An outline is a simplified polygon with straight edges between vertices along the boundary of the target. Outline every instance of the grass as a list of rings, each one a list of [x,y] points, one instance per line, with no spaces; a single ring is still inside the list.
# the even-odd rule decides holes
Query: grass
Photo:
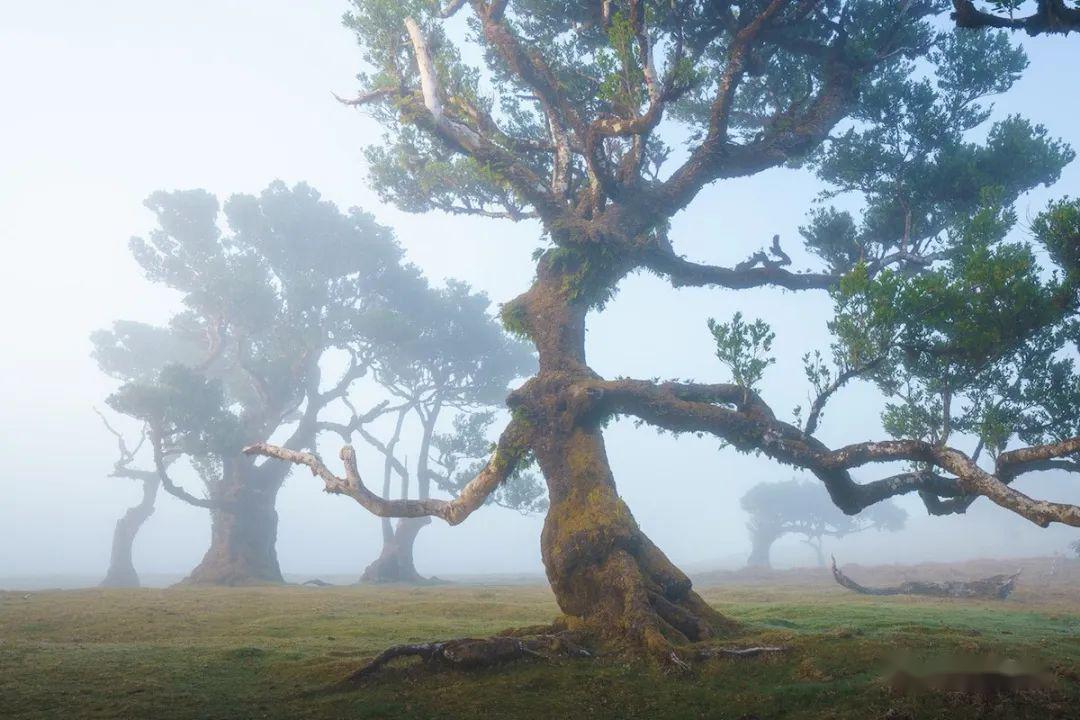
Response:
[[[529,662],[466,674],[454,671],[426,673],[413,666],[395,669],[355,690],[335,691],[330,686],[371,655],[391,644],[468,635],[481,637],[508,627],[548,622],[557,611],[549,590],[540,587],[300,588],[90,590],[0,593],[0,717],[9,718],[599,718],[896,718],[1080,718],[1080,596],[1039,603],[1032,597],[994,603],[858,597],[832,587],[731,586],[704,589],[705,598],[745,625],[744,633],[727,644],[781,643],[793,646],[791,652],[767,659],[710,661],[683,675],[616,660]],[[1054,672],[1055,689],[984,702],[947,694],[895,695],[881,679],[898,652],[923,661],[950,654],[1024,657]]]

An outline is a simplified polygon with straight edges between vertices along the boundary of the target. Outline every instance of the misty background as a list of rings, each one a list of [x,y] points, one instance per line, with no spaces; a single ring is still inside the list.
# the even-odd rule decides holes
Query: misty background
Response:
[[[307,182],[343,209],[358,205],[394,230],[408,257],[437,285],[449,278],[464,280],[499,304],[527,289],[534,268],[529,254],[542,243],[538,224],[431,215],[408,215],[383,204],[368,190],[361,147],[380,138],[374,122],[331,98],[352,92],[361,58],[350,34],[340,27],[342,0],[199,0],[186,3],[108,1],[5,4],[0,17],[0,298],[4,351],[0,353],[0,576],[75,575],[96,583],[106,568],[113,524],[141,493],[137,482],[107,477],[116,459],[116,443],[93,411],[116,386],[90,359],[89,333],[122,318],[160,324],[176,306],[177,294],[145,281],[128,252],[128,239],[152,229],[153,217],[141,204],[152,191],[202,187],[222,198],[234,193],[257,193],[271,181]],[[786,299],[779,290],[674,289],[656,277],[630,277],[604,312],[591,316],[587,351],[593,368],[602,375],[726,381],[705,318],[728,319],[737,309],[773,324],[777,360],[762,384],[764,397],[781,415],[808,398],[800,357],[808,350],[827,348],[828,297],[811,291]],[[750,546],[738,500],[754,483],[806,476],[772,461],[720,449],[716,439],[663,435],[623,420],[609,427],[606,443],[618,486],[642,528],[677,564],[690,571],[743,565]],[[702,262],[733,264],[780,235],[797,268],[818,267],[802,252],[798,229],[821,186],[806,172],[776,169],[747,180],[715,184],[675,220],[671,235],[677,251]],[[1077,530],[1058,526],[1046,531],[981,499],[962,517],[929,518],[916,496],[896,500],[911,516],[900,533],[866,533],[825,544],[845,562],[882,562],[1030,556],[1063,550]],[[278,496],[280,565],[287,575],[358,574],[380,551],[379,520],[347,498],[328,496],[308,473],[295,470]],[[454,529],[437,520],[421,534],[416,547],[416,568],[424,575],[542,572],[538,545],[542,519],[488,506]],[[1010,93],[996,100],[996,117],[1019,112],[1080,149],[1080,84],[1060,72],[1075,65],[1077,49],[1072,38],[1047,37],[1026,45],[1032,65]],[[209,540],[209,514],[163,493],[135,545],[135,565],[143,573],[186,573],[201,559]],[[864,385],[844,389],[827,411],[819,436],[831,446],[881,438],[879,395]],[[1061,474],[1025,475],[1016,486],[1048,499],[1080,503],[1080,485]],[[1080,194],[1080,163],[1074,162],[1054,187],[1033,192],[1017,203],[1021,218],[1033,216],[1051,198]],[[789,536],[772,551],[775,566],[814,564],[813,550]],[[374,479],[382,458],[360,445],[361,472]],[[325,436],[322,455],[334,459],[339,440]],[[880,465],[856,477],[867,479],[888,474]],[[109,415],[133,439],[138,427]],[[195,478],[183,476],[183,485],[200,494]]]

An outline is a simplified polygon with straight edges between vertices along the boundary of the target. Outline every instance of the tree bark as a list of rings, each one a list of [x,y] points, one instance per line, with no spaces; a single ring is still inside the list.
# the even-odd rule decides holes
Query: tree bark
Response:
[[[599,420],[590,411],[595,398],[580,385],[597,376],[585,363],[584,344],[585,318],[591,298],[579,288],[613,286],[626,268],[605,266],[601,262],[550,257],[541,261],[535,285],[512,303],[539,352],[539,373],[509,398],[514,415],[529,421],[529,444],[546,480],[550,503],[541,538],[541,551],[546,573],[564,617],[557,624],[582,635],[595,645],[630,654],[642,654],[682,664],[675,652],[677,646],[714,637],[733,626],[693,591],[691,581],[643,533],[617,491],[606,453]]]
[[[280,482],[263,476],[249,459],[226,459],[221,482],[210,493],[216,505],[211,508],[211,544],[201,562],[185,580],[185,584],[236,586],[258,584],[275,584],[283,582],[275,548],[278,520],[275,505]]]
[[[143,492],[141,501],[127,510],[115,525],[111,550],[110,563],[106,574],[101,583],[101,587],[140,587],[140,581],[133,563],[133,544],[137,534],[144,523],[154,513],[154,506],[160,483],[156,473],[148,472],[142,477]]]
[[[617,492],[599,430],[577,427],[568,433],[541,437],[534,447],[549,488],[550,505],[541,538],[541,550],[546,572],[568,629],[580,632],[599,644],[634,653],[643,651],[657,657],[669,657],[678,645],[712,638],[731,625],[694,592],[690,580],[645,536]]]

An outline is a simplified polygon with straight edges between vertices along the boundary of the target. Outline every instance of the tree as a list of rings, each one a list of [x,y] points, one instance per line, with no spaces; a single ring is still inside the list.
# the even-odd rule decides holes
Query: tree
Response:
[[[1067,34],[1071,31],[1080,30],[1080,6],[1065,0],[1036,0],[1032,3],[1022,0],[986,0],[980,4],[983,10],[971,0],[953,0],[954,11],[952,16],[958,27],[973,29],[996,28],[1023,30],[1031,35],[1059,33]]]
[[[489,300],[482,294],[473,294],[467,285],[453,281],[444,289],[434,289],[422,281],[396,295],[397,307],[405,323],[393,345],[372,359],[373,379],[388,395],[388,405],[379,415],[391,414],[390,428],[382,437],[355,413],[347,424],[324,423],[322,427],[335,431],[349,443],[355,433],[384,458],[382,495],[388,498],[394,474],[400,483],[399,497],[409,498],[411,478],[416,479],[416,497],[422,500],[430,498],[432,486],[453,494],[459,489],[460,477],[491,451],[486,431],[495,419],[491,408],[502,405],[511,381],[535,371],[535,359],[526,345],[509,337],[488,312]],[[383,547],[379,557],[364,570],[363,582],[422,582],[413,562],[413,548],[417,535],[430,518],[401,518],[394,527],[389,518],[382,518]],[[526,512],[543,510],[543,490],[536,476],[521,468],[508,479],[493,498],[496,504]],[[411,414],[420,424],[418,443],[413,449],[414,467],[398,457],[404,423]],[[452,417],[453,432],[439,434],[440,419]]]
[[[906,282],[912,268],[934,263],[894,238],[879,238],[888,253],[819,272],[796,273],[779,243],[730,268],[697,263],[677,255],[668,234],[669,221],[708,185],[811,159],[844,120],[866,110],[860,98],[890,76],[938,71],[957,55],[995,58],[987,34],[936,34],[931,23],[944,8],[940,2],[759,2],[456,0],[440,8],[431,3],[358,0],[346,21],[360,42],[365,62],[361,93],[348,104],[369,108],[387,131],[383,142],[368,151],[373,183],[386,199],[413,212],[435,211],[539,222],[550,245],[539,253],[533,286],[502,308],[504,325],[532,341],[539,353],[539,373],[508,397],[512,417],[488,463],[453,501],[387,500],[366,489],[356,469],[353,449],[342,449],[346,477],[338,477],[317,458],[260,444],[249,450],[309,465],[331,491],[346,494],[379,516],[438,516],[452,524],[463,522],[529,453],[536,458],[547,482],[550,505],[540,543],[546,571],[564,618],[558,623],[602,645],[679,662],[677,646],[718,636],[731,624],[702,600],[683,573],[644,535],[617,491],[604,449],[603,425],[615,415],[626,415],[670,431],[710,433],[742,452],[754,452],[812,471],[842,510],[852,514],[899,493],[922,491],[930,506],[945,497],[981,495],[1039,524],[1080,522],[1080,508],[1030,499],[1010,486],[1012,479],[1044,461],[1059,461],[1080,449],[1066,422],[1053,427],[1060,440],[999,452],[995,469],[984,471],[966,452],[920,437],[849,445],[834,452],[803,426],[781,420],[756,391],[754,353],[768,350],[729,323],[713,323],[720,356],[742,372],[742,384],[600,378],[587,364],[584,341],[587,313],[601,310],[627,274],[648,270],[678,285],[740,289],[771,286],[797,291],[834,289],[845,304],[834,330],[850,347],[845,357],[861,370],[865,356],[854,353],[857,322],[858,283]],[[1010,77],[1014,70],[977,64],[941,76],[978,98],[988,93],[983,77]],[[866,464],[907,459],[931,466],[874,482],[857,483],[850,471]],[[1074,304],[1061,291],[1061,312],[1031,318],[1014,349],[1036,333],[1035,320],[1058,327]],[[468,53],[447,28],[445,19],[466,11]],[[673,125],[687,144],[677,154],[664,140]],[[906,310],[913,326],[923,310]],[[1031,291],[1051,291],[1050,280]]]
[[[401,265],[401,253],[390,232],[358,209],[343,213],[305,184],[290,188],[276,181],[258,196],[233,195],[222,208],[229,230],[218,229],[222,209],[213,195],[201,190],[154,193],[147,202],[159,225],[148,237],[132,239],[131,251],[149,280],[180,292],[183,308],[163,327],[123,321],[93,335],[94,355],[103,371],[123,382],[107,402],[114,410],[137,420],[145,428],[153,458],[154,476],[169,494],[210,511],[212,528],[210,548],[187,580],[194,583],[229,584],[282,581],[275,548],[277,521],[275,500],[288,468],[275,462],[258,465],[240,451],[246,445],[282,432],[286,448],[314,448],[321,410],[346,396],[351,383],[365,373],[380,337],[393,339],[394,313],[391,300],[399,284],[415,278],[416,270]],[[351,365],[333,385],[323,387],[321,363],[330,352],[348,353]],[[205,484],[206,495],[195,495],[174,482],[168,472],[184,460]]]
[[[741,507],[751,516],[747,525],[753,545],[747,566],[770,568],[770,547],[785,534],[803,535],[803,541],[815,550],[819,567],[825,565],[821,542],[824,537],[840,538],[870,529],[893,532],[903,529],[907,516],[906,512],[890,502],[880,503],[855,516],[844,514],[831,500],[820,484],[793,480],[779,483],[758,483],[741,498]]]
[[[1080,540],[1070,543],[1070,547],[1078,558],[1080,558]]]
[[[142,491],[140,502],[128,509],[115,525],[111,547],[109,567],[100,586],[105,587],[140,587],[140,580],[133,562],[133,551],[134,541],[140,529],[153,513],[160,482],[156,471],[132,467],[146,439],[146,427],[142,429],[139,441],[133,448],[128,445],[123,435],[114,429],[105,417],[99,414],[107,430],[117,438],[119,456],[109,476],[136,480],[141,483]]]

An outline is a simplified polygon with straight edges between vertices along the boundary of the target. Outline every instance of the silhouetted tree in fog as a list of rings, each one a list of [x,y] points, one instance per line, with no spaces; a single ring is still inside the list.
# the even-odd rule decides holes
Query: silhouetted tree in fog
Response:
[[[132,467],[146,439],[146,428],[144,427],[138,443],[133,448],[129,446],[124,436],[113,428],[105,417],[101,416],[107,430],[117,438],[119,456],[109,476],[139,481],[141,485],[141,500],[132,506],[120,517],[115,525],[108,569],[101,585],[105,587],[140,587],[140,580],[133,561],[134,540],[142,526],[154,512],[154,506],[160,483],[156,470]]]
[[[250,451],[306,464],[318,473],[329,491],[348,495],[377,515],[464,521],[528,456],[536,458],[547,482],[550,505],[540,543],[546,571],[563,616],[557,625],[598,646],[679,663],[678,646],[714,637],[732,625],[693,591],[690,580],[643,533],[616,489],[602,437],[606,421],[623,414],[673,432],[710,433],[739,450],[812,471],[844,513],[854,514],[895,495],[917,491],[932,512],[958,512],[980,496],[1039,524],[1080,524],[1080,507],[1030,498],[1011,486],[1016,477],[1080,452],[1074,367],[1051,350],[1075,341],[1076,276],[1042,272],[1033,247],[1080,236],[1080,225],[1045,226],[1029,240],[1008,242],[1011,197],[1028,187],[1055,179],[1066,152],[1029,125],[1008,128],[1029,134],[956,149],[957,167],[940,168],[957,185],[955,202],[896,208],[908,192],[867,191],[882,212],[825,233],[823,221],[812,219],[805,249],[828,262],[825,271],[795,272],[780,242],[731,266],[696,263],[675,252],[670,220],[714,183],[798,163],[856,165],[854,187],[868,174],[890,187],[898,181],[886,135],[894,107],[882,101],[898,81],[916,83],[911,103],[937,97],[947,112],[917,119],[935,127],[951,118],[974,122],[980,98],[1006,89],[1019,72],[1015,56],[996,34],[934,30],[949,6],[939,0],[811,2],[456,0],[446,4],[357,0],[346,23],[358,36],[366,65],[354,106],[368,107],[387,132],[383,142],[368,149],[373,184],[386,198],[409,212],[441,211],[538,222],[549,245],[538,253],[533,286],[502,308],[503,324],[535,344],[540,371],[507,399],[512,416],[488,462],[452,501],[386,499],[364,487],[350,446],[341,451],[346,477],[338,477],[315,456],[261,444]],[[757,389],[768,364],[767,326],[734,320],[710,324],[720,357],[733,381],[706,383],[601,377],[588,366],[585,350],[586,317],[602,310],[627,275],[645,270],[676,285],[738,290],[772,285],[794,291],[831,291],[836,301],[833,362],[812,364],[815,393],[809,413],[786,422]],[[887,409],[887,429],[896,437],[830,449],[815,434],[826,400],[856,374],[909,398]],[[844,139],[847,128],[868,138],[868,160],[882,154],[886,167],[817,154],[847,144],[856,156],[861,142]],[[856,482],[852,470],[894,460],[916,464],[907,471],[871,482]],[[1038,152],[1033,173],[1017,175],[1032,158],[993,154],[1013,141]],[[448,32],[445,17],[468,14],[463,39]],[[697,228],[729,245],[728,224],[718,216],[714,227]],[[977,454],[955,447],[969,439],[991,452],[992,466]],[[999,183],[988,168],[992,158],[1005,177]],[[846,170],[835,177],[838,190],[848,182]],[[1005,189],[983,192],[986,178]],[[677,473],[663,479],[678,493]]]
[[[821,542],[826,537],[840,538],[870,529],[895,532],[904,528],[907,512],[890,502],[879,503],[856,515],[847,515],[836,506],[820,484],[793,480],[779,483],[768,482],[755,485],[740,499],[741,507],[751,516],[747,526],[753,547],[747,562],[748,567],[771,568],[770,554],[771,546],[785,534],[801,535],[804,542],[814,549],[819,567],[825,565]]]
[[[233,195],[222,208],[211,194],[201,190],[154,193],[146,203],[158,219],[158,228],[145,238],[132,239],[132,253],[149,280],[180,292],[182,307],[164,328],[126,321],[93,335],[94,354],[103,370],[125,382],[107,401],[114,410],[138,420],[146,428],[155,474],[167,492],[211,513],[211,543],[203,559],[187,579],[192,583],[232,584],[282,581],[275,548],[277,525],[275,499],[288,470],[280,463],[259,463],[239,452],[247,444],[279,435],[287,448],[313,449],[321,410],[347,396],[351,384],[367,372],[375,346],[396,324],[391,300],[399,284],[415,280],[416,270],[401,265],[401,252],[389,231],[358,209],[343,213],[305,184],[289,188],[277,181],[258,196]],[[182,461],[195,470],[206,489],[197,494],[174,482],[170,474]],[[321,363],[333,351],[351,358],[345,374],[324,384]]]
[[[509,337],[489,314],[486,295],[471,293],[467,285],[453,281],[445,288],[436,290],[420,279],[408,289],[401,289],[395,296],[395,307],[401,318],[393,343],[373,358],[373,380],[387,394],[389,405],[378,414],[392,416],[387,431],[381,433],[355,414],[347,424],[323,423],[324,428],[334,430],[349,443],[354,432],[383,457],[383,496],[390,496],[395,476],[400,486],[397,497],[430,498],[433,483],[437,489],[454,494],[462,474],[491,452],[486,433],[495,416],[490,409],[502,406],[511,381],[535,371],[535,360],[528,346]],[[382,519],[383,546],[379,557],[365,569],[362,579],[367,582],[420,582],[413,560],[413,547],[420,529],[431,521],[428,517],[398,519],[395,527],[387,517]],[[525,512],[543,510],[543,487],[534,474],[521,469],[506,481],[495,497],[495,503]],[[409,417],[418,422],[420,431],[415,444],[402,447],[402,432]],[[440,433],[440,421],[452,420],[452,432]]]

